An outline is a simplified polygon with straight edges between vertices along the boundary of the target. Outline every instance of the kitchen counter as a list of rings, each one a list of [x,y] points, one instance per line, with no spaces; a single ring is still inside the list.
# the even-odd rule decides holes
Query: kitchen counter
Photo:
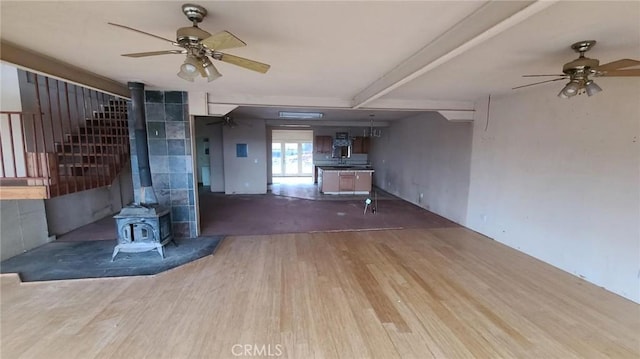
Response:
[[[361,194],[365,195],[371,193],[372,177],[375,170],[367,166],[318,166],[318,185],[322,194]]]
[[[341,171],[345,170],[352,171],[374,171],[370,166],[360,165],[350,165],[344,166],[340,165],[334,166],[324,166],[320,165],[322,166],[316,166],[320,169],[327,171]]]

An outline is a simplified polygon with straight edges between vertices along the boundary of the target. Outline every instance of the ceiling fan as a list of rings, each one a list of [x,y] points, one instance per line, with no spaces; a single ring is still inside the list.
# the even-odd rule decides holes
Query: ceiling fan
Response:
[[[220,117],[217,121],[211,122],[206,124],[206,126],[221,124],[228,127],[233,128],[238,126],[238,123],[234,121],[232,117],[226,115],[222,117]]]
[[[568,98],[586,92],[589,97],[603,90],[589,77],[597,77],[640,76],[640,68],[634,69],[628,68],[640,66],[640,61],[631,59],[622,59],[600,65],[599,60],[586,57],[584,54],[596,44],[596,40],[586,40],[574,43],[571,48],[579,54],[578,58],[563,65],[563,74],[543,75],[523,75],[523,77],[559,77],[554,79],[539,82],[516,87],[512,89],[516,89],[556,81],[564,80],[568,79],[569,81],[559,93],[557,97]]]
[[[229,32],[223,31],[213,35],[197,27],[207,14],[207,10],[201,6],[192,4],[184,4],[181,9],[193,25],[189,27],[178,28],[175,41],[126,26],[109,22],[109,24],[115,26],[150,36],[170,43],[182,49],[146,52],[122,54],[122,56],[137,58],[141,57],[172,54],[186,54],[186,58],[177,75],[182,79],[193,82],[199,74],[210,82],[222,76],[208,58],[232,64],[261,73],[265,73],[269,70],[270,65],[244,58],[220,52],[220,50],[246,46],[244,42]]]

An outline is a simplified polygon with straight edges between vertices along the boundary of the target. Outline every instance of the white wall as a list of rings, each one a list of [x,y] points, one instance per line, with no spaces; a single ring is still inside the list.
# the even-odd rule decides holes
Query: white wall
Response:
[[[2,144],[2,157],[4,166],[0,167],[0,176],[13,177],[26,177],[26,171],[22,125],[18,115],[2,115],[0,118],[0,140]],[[0,63],[0,110],[5,111],[22,112],[22,107],[19,84],[18,72],[17,68],[4,63]],[[16,165],[14,167],[14,156]]]
[[[110,186],[104,187],[78,192],[45,200],[46,215],[49,231],[52,235],[61,235],[71,231],[82,226],[119,212],[122,207],[131,203],[134,195],[133,190],[132,177],[130,166],[125,166],[119,175]]]
[[[21,100],[19,87],[18,70],[12,66],[4,63],[0,63],[0,110],[5,111],[12,111],[21,112],[22,110]]]
[[[232,128],[225,125],[223,129],[225,192],[227,194],[264,194],[267,190],[267,159],[267,144],[266,125],[264,120],[244,119],[234,119],[239,125]],[[242,158],[236,157],[236,144],[243,143],[248,145],[248,157]]]
[[[640,80],[629,78],[601,79],[597,81],[604,91],[592,97],[583,95],[567,100],[557,98],[558,86],[541,86],[521,91],[507,97],[492,98],[488,127],[486,131],[487,101],[478,102],[475,120],[467,226],[472,229],[632,300],[640,300]]]
[[[210,178],[211,184],[209,189],[213,192],[225,192],[225,181],[224,158],[223,133],[223,126],[219,125],[217,126],[211,126],[209,137],[210,141],[209,145],[210,155],[210,167],[211,171]]]
[[[4,260],[46,243],[50,241],[45,214],[44,200],[3,200],[0,204],[0,260]]]
[[[384,190],[458,223],[464,223],[466,218],[466,209],[468,198],[470,160],[472,136],[472,124],[463,122],[450,122],[435,111],[424,115],[420,115],[407,119],[392,122],[391,126],[382,130],[382,137],[371,139],[371,150],[369,156],[374,169],[374,184]]]

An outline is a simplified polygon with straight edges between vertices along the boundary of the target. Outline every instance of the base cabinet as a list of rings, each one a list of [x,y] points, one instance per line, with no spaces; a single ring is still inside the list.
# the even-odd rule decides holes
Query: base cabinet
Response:
[[[320,170],[319,185],[321,189],[321,192],[325,193],[330,192],[328,193],[339,192],[340,187],[339,172],[333,171],[324,171]]]
[[[339,175],[339,188],[340,192],[354,192],[355,190],[355,176],[354,172],[341,172]]]
[[[371,191],[372,183],[372,172],[356,172],[355,179],[354,187],[355,192],[369,192]]]
[[[334,170],[324,170],[319,168],[318,185],[321,192],[327,194],[367,194],[371,192],[373,170],[352,171]]]

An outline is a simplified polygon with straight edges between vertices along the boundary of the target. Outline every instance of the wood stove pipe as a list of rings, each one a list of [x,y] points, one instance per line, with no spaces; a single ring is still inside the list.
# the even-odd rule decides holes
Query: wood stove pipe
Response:
[[[134,122],[136,155],[138,164],[140,183],[140,204],[158,204],[157,199],[153,190],[149,160],[145,110],[144,101],[144,84],[137,82],[129,82],[128,86],[130,90],[132,110],[130,116]]]

